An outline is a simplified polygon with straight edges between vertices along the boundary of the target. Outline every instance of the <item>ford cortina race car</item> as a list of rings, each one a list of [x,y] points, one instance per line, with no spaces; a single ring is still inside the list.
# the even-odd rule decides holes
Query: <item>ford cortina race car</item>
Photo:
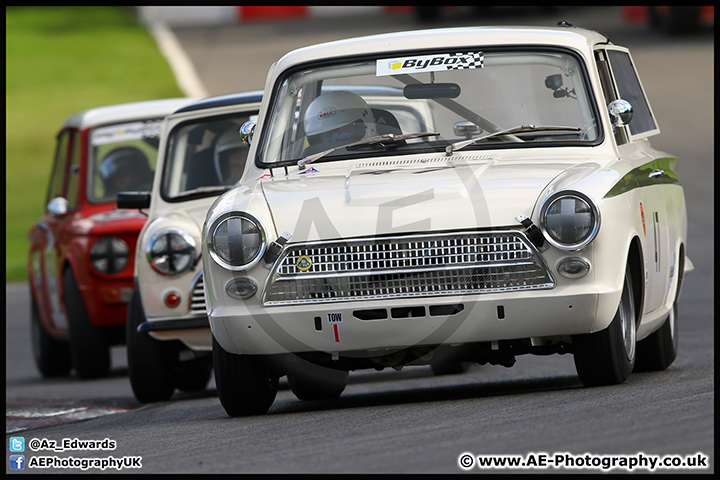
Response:
[[[386,34],[327,43],[291,51],[271,67],[257,124],[246,124],[241,131],[251,146],[245,171],[238,187],[220,196],[207,212],[202,238],[206,306],[212,331],[215,377],[221,403],[230,416],[266,413],[275,399],[278,378],[287,375],[292,391],[301,399],[334,398],[344,390],[349,370],[427,364],[439,360],[511,365],[518,354],[573,354],[580,381],[587,386],[623,383],[633,370],[665,370],[677,353],[677,306],[684,275],[693,269],[687,251],[685,200],[674,155],[654,149],[649,140],[660,131],[629,51],[596,32],[560,23],[557,27],[471,27]],[[340,85],[394,90],[397,104],[423,104],[432,121],[413,121],[401,111],[379,111],[368,96]]]

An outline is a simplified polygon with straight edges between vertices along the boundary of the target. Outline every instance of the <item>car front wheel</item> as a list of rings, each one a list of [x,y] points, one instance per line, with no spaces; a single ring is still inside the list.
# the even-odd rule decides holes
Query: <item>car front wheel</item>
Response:
[[[617,311],[609,327],[601,331],[589,334],[572,336],[572,345],[576,369],[582,383],[587,387],[618,384],[622,383],[628,378],[634,367],[636,356],[636,320],[630,266],[626,267],[623,289]]]
[[[88,313],[72,270],[68,267],[63,274],[63,282],[66,312],[68,317],[69,331],[69,343],[73,366],[79,377],[85,379],[97,378],[106,376],[110,369],[110,347],[102,329],[91,324]]]
[[[308,362],[303,362],[303,366],[292,373],[288,373],[288,383],[291,389],[298,399],[303,400],[321,400],[338,398],[344,390],[348,382],[349,373],[344,370],[338,370],[318,365]]]
[[[34,296],[31,291],[31,335],[33,354],[36,365],[43,377],[54,377],[67,375],[70,371],[72,366],[72,362],[68,343],[66,342],[57,340],[48,333],[42,324],[39,311]]]
[[[231,416],[244,416],[264,414],[268,411],[276,396],[278,388],[278,377],[272,373],[261,356],[231,354],[224,350],[213,336],[213,359],[216,385],[219,398],[226,412]]]
[[[145,321],[145,316],[138,291],[134,290],[128,308],[128,315],[126,325],[127,354],[129,378],[135,396],[139,402],[152,402],[168,400],[174,392],[173,371],[178,354],[174,344],[153,339],[147,332],[138,332],[137,327]]]
[[[678,349],[678,323],[677,302],[675,302],[663,324],[659,329],[649,336],[638,343],[638,356],[634,371],[640,372],[659,371],[664,370],[670,366],[676,358]]]
[[[180,362],[175,371],[175,386],[182,391],[192,392],[201,391],[205,389],[212,375],[212,355],[203,353],[194,353],[195,357],[191,360]]]

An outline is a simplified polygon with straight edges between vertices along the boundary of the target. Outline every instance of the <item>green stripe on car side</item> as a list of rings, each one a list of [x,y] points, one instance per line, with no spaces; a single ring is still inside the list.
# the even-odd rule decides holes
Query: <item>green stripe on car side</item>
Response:
[[[637,188],[661,184],[680,184],[677,173],[673,169],[677,162],[677,158],[673,157],[663,157],[636,168],[630,171],[613,186],[603,198],[610,198],[620,195]],[[656,169],[663,170],[664,174],[654,177],[648,176]]]
[[[679,185],[680,183],[678,175],[675,169],[677,162],[677,158],[673,157],[665,157],[656,160],[656,168],[663,170],[664,174],[656,178],[658,184],[675,184]]]

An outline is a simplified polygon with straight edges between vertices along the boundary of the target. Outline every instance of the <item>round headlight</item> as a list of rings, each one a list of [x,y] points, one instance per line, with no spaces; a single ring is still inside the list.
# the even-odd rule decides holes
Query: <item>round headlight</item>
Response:
[[[208,250],[211,256],[219,265],[231,270],[242,270],[250,268],[258,262],[265,250],[265,233],[259,221],[245,212],[234,212],[221,217],[210,230],[209,246]]]
[[[175,229],[167,229],[160,231],[153,235],[148,243],[146,250],[147,259],[153,269],[162,274],[167,275],[177,275],[189,269],[192,265],[195,259],[196,245],[192,237],[187,233],[181,230]]]
[[[577,192],[559,192],[547,198],[542,207],[540,213],[540,220],[543,231],[549,243],[560,249],[567,250],[578,250],[588,245],[595,237],[599,229],[600,221],[599,210],[590,198]]]
[[[129,257],[129,250],[127,244],[120,238],[110,236],[101,238],[90,248],[90,260],[95,269],[106,274],[112,274],[120,272],[127,265]]]

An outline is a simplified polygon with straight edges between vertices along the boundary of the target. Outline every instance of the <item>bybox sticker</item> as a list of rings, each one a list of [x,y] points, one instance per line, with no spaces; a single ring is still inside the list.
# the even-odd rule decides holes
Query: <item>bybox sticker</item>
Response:
[[[484,56],[483,52],[469,52],[465,53],[453,53],[430,55],[402,57],[391,59],[380,59],[376,61],[376,76],[383,76],[425,72],[483,68],[484,64]]]

